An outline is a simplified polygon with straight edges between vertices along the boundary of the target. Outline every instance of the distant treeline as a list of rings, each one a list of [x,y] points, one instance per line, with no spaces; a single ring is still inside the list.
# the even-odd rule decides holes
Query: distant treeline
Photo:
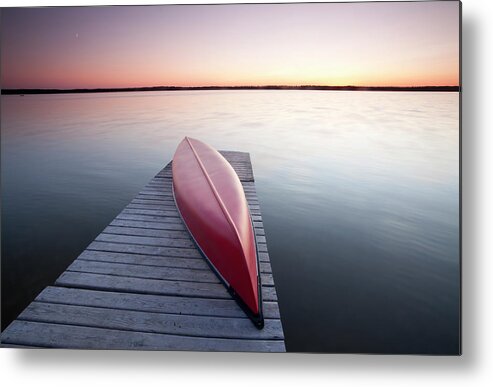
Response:
[[[369,87],[357,86],[319,86],[315,85],[293,86],[284,86],[268,85],[266,86],[202,86],[192,87],[170,86],[139,87],[129,88],[106,88],[84,89],[5,89],[1,90],[1,94],[14,94],[18,95],[27,94],[48,94],[71,93],[93,93],[116,92],[162,91],[204,90],[319,90],[364,91],[422,91],[445,92],[456,92],[460,91],[460,86],[419,86],[413,87],[383,86],[373,86]]]

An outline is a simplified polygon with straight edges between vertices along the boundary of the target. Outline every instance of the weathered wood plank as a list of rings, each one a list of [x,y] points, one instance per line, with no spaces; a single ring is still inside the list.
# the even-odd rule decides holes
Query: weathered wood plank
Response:
[[[21,321],[15,321],[5,331],[2,335],[2,342],[7,344],[14,343],[22,345],[64,348],[84,349],[88,348],[97,349],[126,349],[169,350],[218,351],[250,351],[273,352],[285,352],[284,340],[247,340],[215,339],[147,333],[84,327],[78,326]]]
[[[134,200],[141,200],[148,201],[153,200],[151,201],[168,202],[173,202],[174,204],[174,200],[172,196],[155,195],[147,194],[141,194],[139,193],[135,198]]]
[[[206,282],[219,284],[220,282],[217,276],[211,270],[198,270],[186,268],[180,268],[161,266],[162,267],[155,266],[137,265],[122,263],[96,261],[76,259],[67,269],[67,271],[76,272],[116,275],[128,277],[142,278],[161,279],[183,281]],[[272,285],[272,279],[266,276],[266,280]]]
[[[173,195],[171,191],[166,191],[168,192],[163,191],[163,190],[146,188],[146,189],[141,190],[139,193],[139,195],[146,195],[157,196],[173,198]]]
[[[136,293],[183,296],[192,297],[230,299],[230,295],[222,284],[217,284],[198,282],[147,279],[99,274],[81,273],[66,271],[56,280],[56,285],[100,290],[119,291],[131,293]]]
[[[77,259],[103,262],[124,263],[134,265],[183,268],[199,270],[211,270],[205,260],[201,259],[176,257],[151,256],[147,255],[109,252],[89,250],[85,250]],[[261,273],[272,274],[272,270],[269,262],[260,262],[260,269]]]
[[[144,190],[154,190],[168,193],[172,195],[172,186],[171,181],[167,181],[165,182],[149,182],[144,188]]]
[[[191,298],[172,296],[124,293],[72,288],[48,287],[39,294],[36,300],[40,302],[57,303],[105,308],[114,308],[126,310],[133,310],[140,311],[208,316],[229,317],[247,318],[244,312],[233,299],[211,299]],[[264,316],[268,319],[279,319],[280,317],[278,306],[276,302],[264,302]]]
[[[266,243],[266,239],[265,236],[257,235],[256,234],[256,239],[257,243]]]
[[[171,168],[166,168],[162,170],[159,173],[154,176],[156,178],[172,178],[172,173]]]
[[[184,227],[184,225],[181,218],[169,218],[158,216],[146,215],[142,215],[128,214],[122,212],[114,219],[119,220],[131,220],[148,222],[161,223],[174,223],[180,225]]]
[[[277,294],[274,286],[266,286],[262,285],[262,294],[263,300],[268,301],[278,301]]]
[[[95,241],[89,245],[87,249],[90,250],[114,252],[129,253],[170,257],[179,257],[203,259],[200,253],[197,249],[179,248],[152,246],[126,244],[120,243],[114,243]]]
[[[257,246],[258,252],[267,252],[267,245],[264,243],[257,243]]]
[[[174,200],[166,199],[158,199],[144,198],[146,197],[141,198],[137,196],[136,198],[132,200],[130,204],[147,204],[171,206],[175,206],[175,204]]]
[[[208,264],[202,259],[175,257],[154,256],[139,254],[134,254],[86,250],[76,259],[90,260],[104,262],[124,263],[136,265],[157,266],[171,267],[180,268],[209,270]],[[262,270],[271,274],[270,265],[267,261],[261,263]]]
[[[172,179],[168,179],[152,178],[148,183],[148,185],[155,184],[162,184],[166,185],[170,187],[172,186]]]
[[[157,210],[153,209],[149,210],[143,209],[138,209],[128,208],[128,205],[122,212],[122,214],[146,215],[149,215],[157,217],[176,218],[180,220],[181,221],[179,213],[177,209],[171,210]]]
[[[266,273],[261,271],[260,273],[262,286],[263,285],[270,286],[274,286],[274,281],[273,277],[271,273]]]
[[[144,220],[132,220],[136,216],[128,217],[121,217],[119,216],[110,223],[110,226],[114,226],[123,227],[156,230],[169,230],[186,231],[186,234],[189,235],[184,224],[183,223],[171,222],[172,223]],[[254,230],[256,235],[265,235],[262,222],[254,222]],[[166,233],[162,234],[166,236]]]
[[[183,230],[167,230],[151,228],[134,227],[118,226],[110,225],[103,230],[103,233],[106,234],[127,235],[149,237],[156,237],[172,239],[179,239],[192,240],[188,232]]]
[[[191,297],[227,299],[231,298],[225,287],[221,284],[217,284],[197,282],[177,281],[150,279],[108,275],[103,274],[83,273],[65,271],[56,281],[56,285],[60,286],[77,287],[87,289],[118,291],[132,293],[138,293],[164,295],[171,295]],[[277,301],[277,295],[274,287],[262,286],[262,294],[265,301]]]
[[[175,223],[161,222],[141,220],[137,220],[125,219],[125,217],[116,217],[110,224],[110,226],[131,227],[135,227],[147,229],[164,230],[182,230],[180,231],[186,230],[184,223]]]
[[[254,228],[255,235],[264,236],[265,236],[265,230],[261,228]]]
[[[115,243],[120,243],[151,246],[158,246],[174,248],[187,248],[194,249],[195,245],[191,238],[185,239],[158,237],[135,236],[131,235],[121,235],[101,233],[95,240],[97,241]]]
[[[238,172],[246,172],[251,173],[252,171],[252,169],[247,166],[244,162],[239,162],[233,161],[229,164]]]
[[[214,273],[206,268],[200,269],[173,267],[162,265],[158,266],[154,265],[132,264],[116,262],[110,262],[98,260],[81,258],[83,259],[76,259],[67,269],[68,271],[126,276],[131,277],[160,279],[179,280],[202,282],[219,283],[220,281]],[[261,271],[261,280],[263,285],[274,286],[272,274]]]
[[[155,176],[153,177],[156,179],[171,180],[172,178],[172,172],[170,171],[164,171],[166,172],[161,172]]]
[[[244,318],[204,316],[156,313],[106,308],[99,308],[59,304],[53,304],[34,301],[17,318],[21,320],[83,326],[141,332],[156,333],[215,338],[273,340],[279,340],[283,338],[279,320],[268,320],[262,330],[256,329],[249,320]]]
[[[174,203],[172,204],[162,204],[142,203],[131,203],[124,208],[129,209],[140,209],[149,210],[168,211],[172,211],[175,213],[179,214]]]
[[[272,271],[271,267],[270,262],[262,262],[260,261],[259,263],[260,267],[260,271],[264,273],[272,273]]]
[[[261,252],[260,249],[258,253],[259,261],[262,262],[270,262],[270,260],[269,256],[267,252]]]

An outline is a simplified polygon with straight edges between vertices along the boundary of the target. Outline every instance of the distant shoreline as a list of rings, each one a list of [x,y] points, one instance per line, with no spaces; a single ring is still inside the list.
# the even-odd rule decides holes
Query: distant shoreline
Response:
[[[319,86],[315,85],[299,86],[277,86],[197,86],[192,87],[170,86],[137,87],[115,88],[72,89],[2,89],[0,94],[9,95],[40,94],[82,93],[97,93],[120,92],[167,91],[208,90],[308,90],[337,91],[416,91],[439,92],[460,92],[460,86],[420,86],[414,87],[384,86]]]

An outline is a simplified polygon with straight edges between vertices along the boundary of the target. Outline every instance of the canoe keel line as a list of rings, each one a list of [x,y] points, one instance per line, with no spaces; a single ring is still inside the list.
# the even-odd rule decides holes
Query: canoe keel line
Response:
[[[259,256],[255,239],[252,220],[243,188],[237,174],[226,159],[208,144],[186,137],[178,146],[173,158],[172,169],[172,190],[177,209],[196,245],[208,264],[238,304],[258,329],[262,329],[264,325],[262,306],[262,289],[259,271]]]

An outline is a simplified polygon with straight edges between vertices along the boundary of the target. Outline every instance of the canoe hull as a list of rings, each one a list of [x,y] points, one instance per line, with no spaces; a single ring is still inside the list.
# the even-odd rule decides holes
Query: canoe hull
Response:
[[[173,174],[173,192],[178,210],[193,239],[212,268],[257,327],[263,327],[262,303],[258,258],[254,233],[247,201],[240,181],[235,171],[223,156],[213,148],[197,140],[186,137],[179,145],[173,158],[172,170]]]

